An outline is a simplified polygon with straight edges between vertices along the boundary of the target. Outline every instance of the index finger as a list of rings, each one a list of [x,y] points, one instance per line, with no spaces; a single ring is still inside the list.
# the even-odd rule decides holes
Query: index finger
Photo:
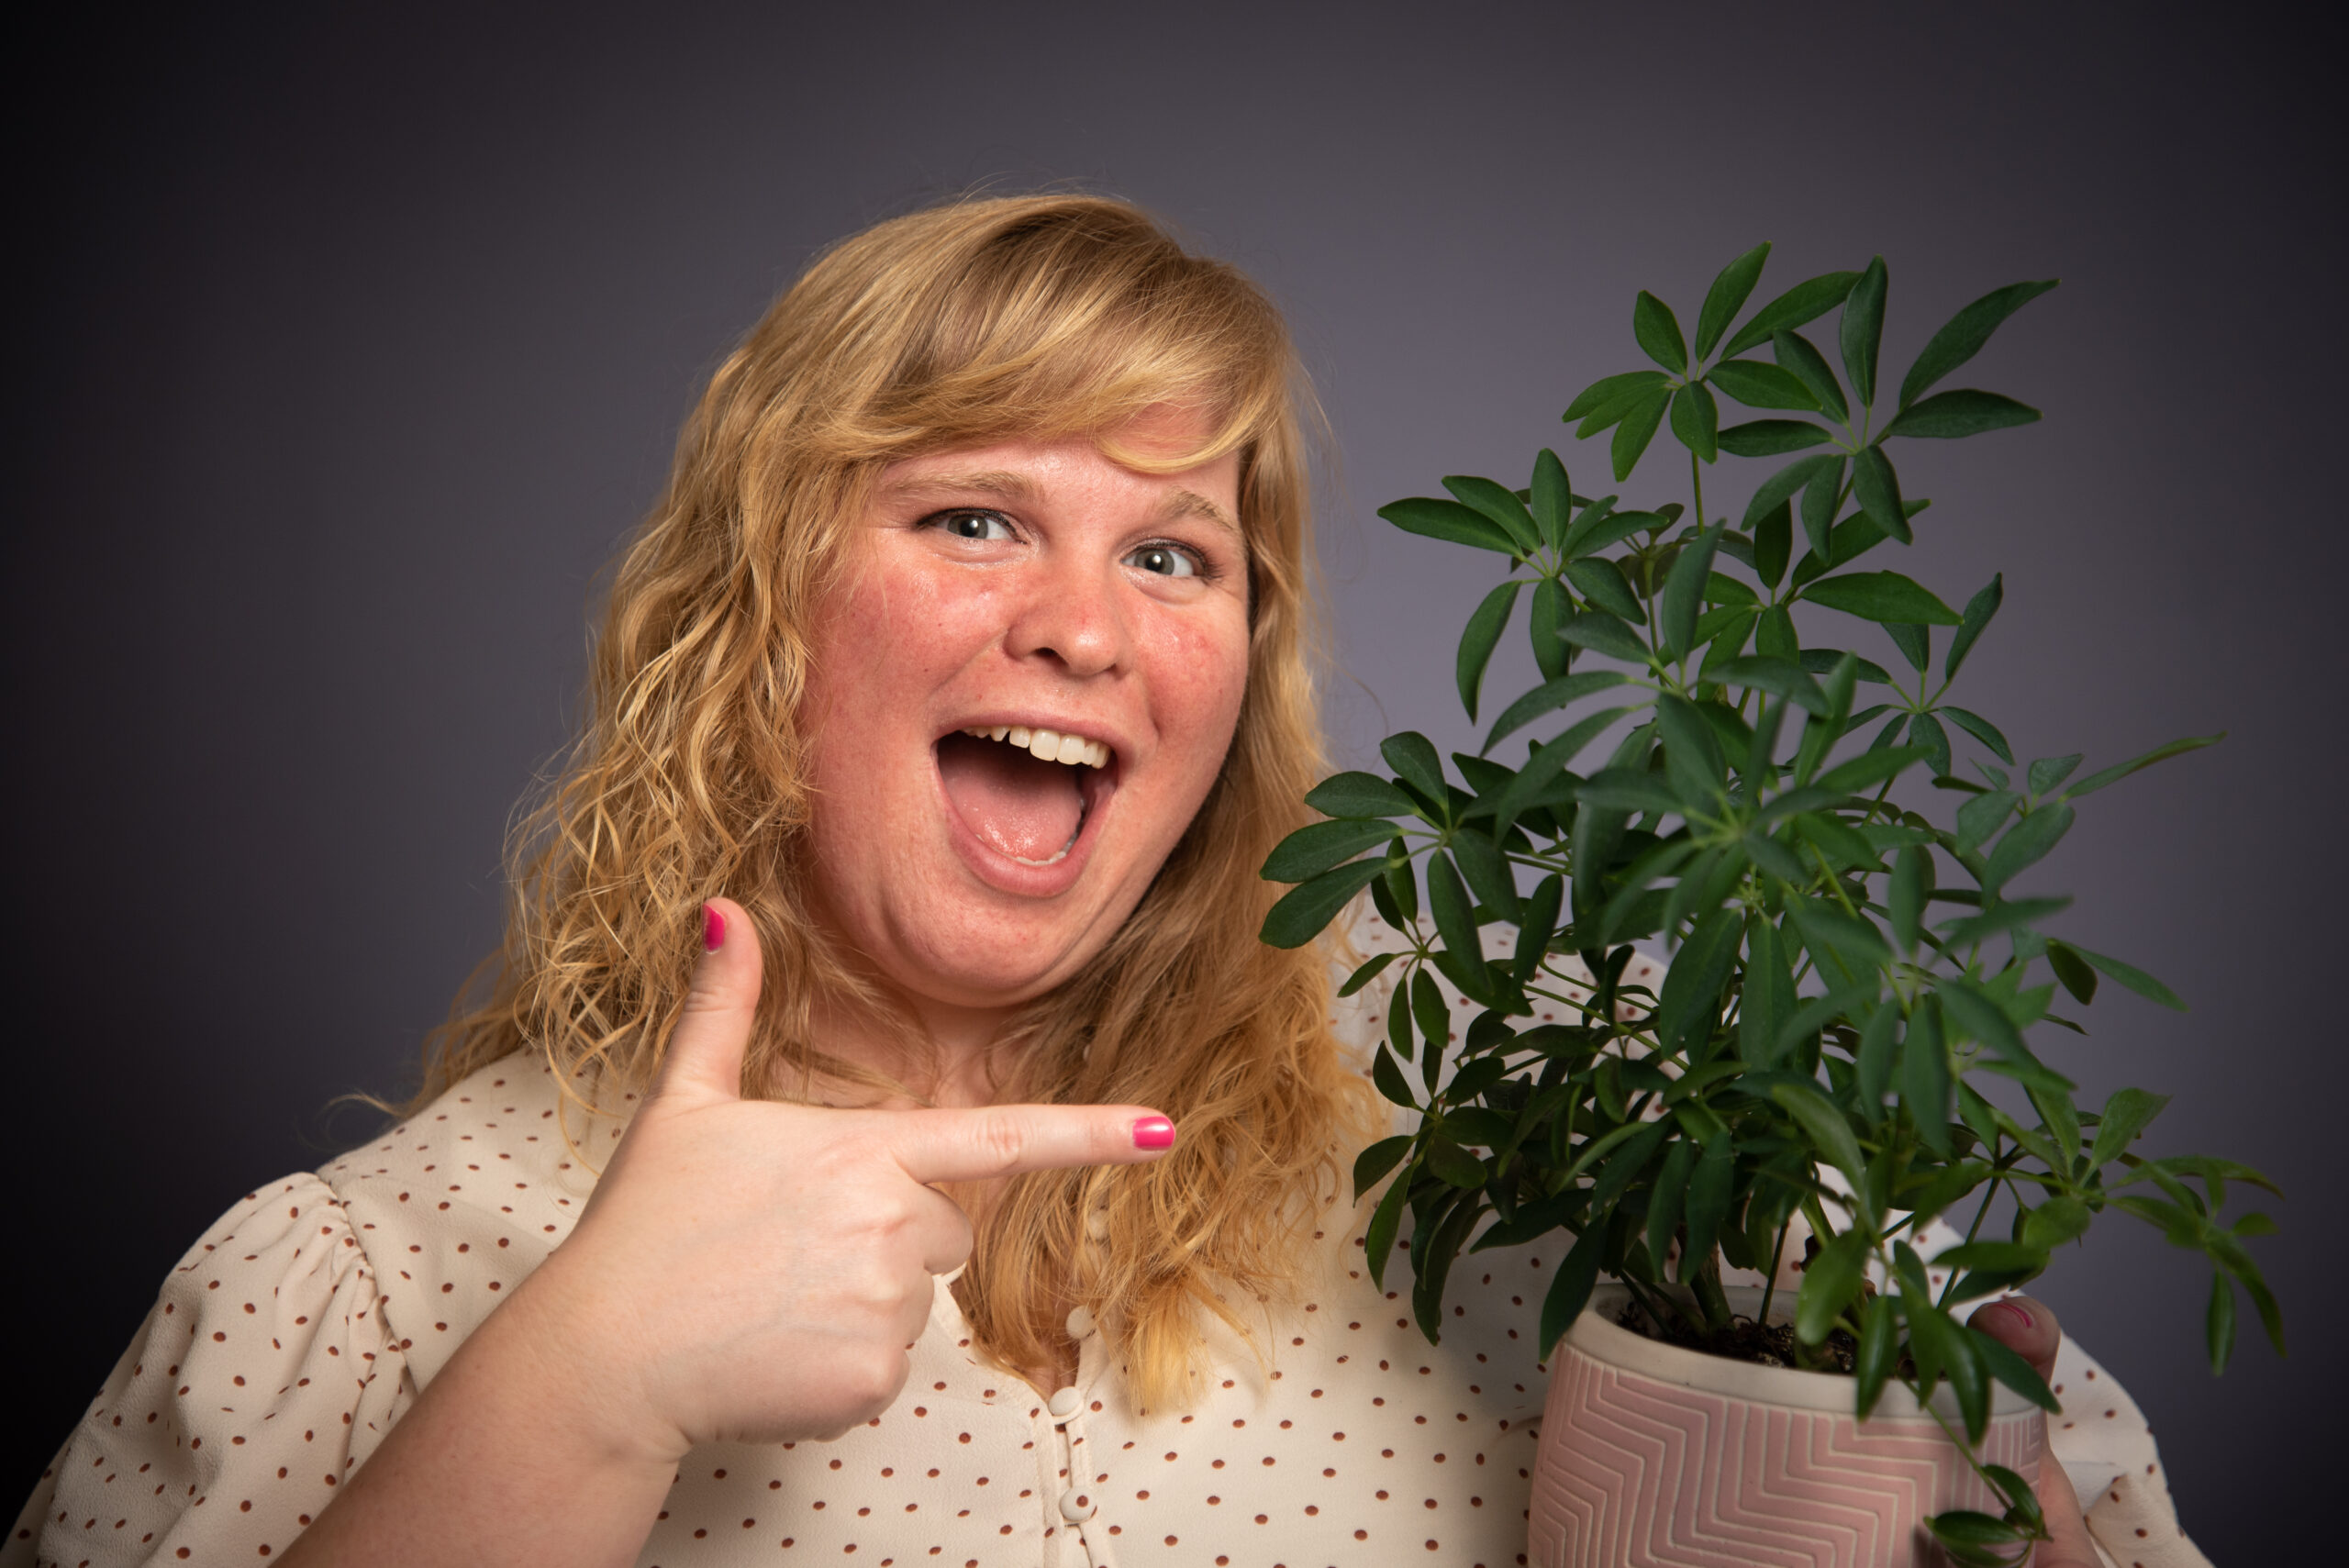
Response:
[[[1159,1157],[1174,1144],[1174,1124],[1148,1106],[1013,1105],[971,1108],[937,1108],[885,1113],[889,1150],[907,1175],[919,1184],[975,1181],[1029,1171],[1141,1162]]]

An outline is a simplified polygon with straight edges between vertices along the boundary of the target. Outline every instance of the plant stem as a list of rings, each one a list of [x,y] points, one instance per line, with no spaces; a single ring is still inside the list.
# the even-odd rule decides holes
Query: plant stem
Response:
[[[1773,1248],[1758,1318],[1759,1325],[1766,1329],[1768,1322],[1768,1315],[1784,1251],[1793,1216],[1790,1212],[1781,1224]]]

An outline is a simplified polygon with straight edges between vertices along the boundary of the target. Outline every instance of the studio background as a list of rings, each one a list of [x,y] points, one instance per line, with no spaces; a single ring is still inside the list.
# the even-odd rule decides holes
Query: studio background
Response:
[[[1955,603],[2003,570],[2008,599],[1957,695],[2003,722],[2021,756],[2084,750],[2093,768],[2178,735],[2229,729],[2229,740],[2099,795],[2036,882],[2085,895],[2057,929],[2163,974],[2196,1005],[2179,1017],[2107,986],[2087,1040],[2046,1048],[2094,1096],[2129,1082],[2175,1095],[2152,1144],[2257,1162],[2285,1184],[2284,1236],[2259,1248],[2295,1337],[2284,1362],[2247,1325],[2234,1367],[2214,1382],[2200,1353],[2206,1266],[2118,1216],[2037,1288],[2148,1410],[2188,1527],[2220,1562],[2281,1562],[2319,1531],[2343,1389],[2336,931],[2343,556],[2334,504],[2342,187],[2320,72],[2342,40],[2267,7],[1594,6],[753,6],[612,16],[360,9],[334,20],[255,14],[44,35],[17,56],[19,211],[6,467],[12,1106],[0,1488],[12,1512],[133,1332],[173,1260],[241,1193],[366,1136],[367,1114],[323,1108],[345,1090],[406,1091],[420,1039],[499,929],[499,842],[510,808],[565,739],[583,670],[590,579],[657,490],[679,420],[717,359],[824,241],[957,191],[1072,180],[1137,199],[1264,283],[1289,313],[1336,432],[1321,527],[1341,680],[1329,711],[1344,758],[1404,725],[1474,746],[1451,689],[1451,639],[1492,578],[1485,562],[1377,523],[1375,506],[1465,472],[1522,484],[1537,448],[1556,445],[1583,490],[1614,486],[1556,415],[1589,379],[1642,364],[1629,326],[1638,288],[1693,310],[1716,269],[1762,238],[1778,243],[1758,297],[1882,250],[1892,275],[1885,363],[1897,370],[1959,304],[2017,278],[2063,277],[1959,377],[2043,407],[2043,424],[1901,454],[1905,488],[1937,502],[1902,567]],[[1679,493],[1666,436],[1626,495]],[[1531,676],[1515,631],[1487,692]]]

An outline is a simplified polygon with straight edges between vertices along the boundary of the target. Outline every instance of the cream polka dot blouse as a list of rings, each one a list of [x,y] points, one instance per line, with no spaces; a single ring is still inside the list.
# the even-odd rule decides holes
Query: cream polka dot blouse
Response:
[[[1136,1409],[1108,1341],[1082,1307],[1069,1317],[1079,1368],[1069,1386],[1042,1392],[978,1357],[950,1290],[939,1289],[904,1392],[885,1414],[837,1442],[697,1448],[683,1464],[639,1562],[674,1568],[852,1562],[882,1568],[1132,1568],[1166,1564],[1300,1568],[1417,1562],[1497,1567],[1524,1562],[1527,1496],[1547,1380],[1533,1341],[1553,1250],[1543,1246],[1464,1257],[1454,1273],[1441,1345],[1430,1346],[1409,1321],[1408,1268],[1399,1252],[1382,1293],[1365,1276],[1359,1211],[1338,1208],[1320,1230],[1318,1283],[1264,1335],[1264,1357],[1219,1330],[1202,1394],[1187,1410]],[[321,1169],[246,1195],[173,1269],[145,1324],[0,1546],[0,1564],[257,1563],[283,1551],[328,1504],[471,1331],[569,1232],[621,1127],[599,1120],[576,1154],[560,1131],[561,1095],[546,1068],[518,1056],[473,1074],[410,1121]],[[2097,1394],[2066,1397],[2067,1424],[2052,1434],[2103,1540],[2147,1568],[2202,1562],[2177,1530],[2145,1424],[2115,1384],[2068,1348],[2057,1378]],[[1386,997],[1381,982],[1336,1013],[1341,1038],[1362,1049],[1381,1031]],[[1375,950],[1395,939],[1365,915],[1356,939]]]

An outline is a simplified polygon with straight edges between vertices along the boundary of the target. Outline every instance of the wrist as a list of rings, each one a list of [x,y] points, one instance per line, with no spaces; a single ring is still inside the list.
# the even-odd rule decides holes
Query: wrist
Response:
[[[479,1361],[493,1362],[533,1408],[535,1418],[584,1462],[598,1466],[672,1468],[693,1445],[674,1422],[660,1415],[650,1395],[642,1337],[592,1282],[592,1273],[560,1248],[486,1320],[459,1358],[479,1347]]]

